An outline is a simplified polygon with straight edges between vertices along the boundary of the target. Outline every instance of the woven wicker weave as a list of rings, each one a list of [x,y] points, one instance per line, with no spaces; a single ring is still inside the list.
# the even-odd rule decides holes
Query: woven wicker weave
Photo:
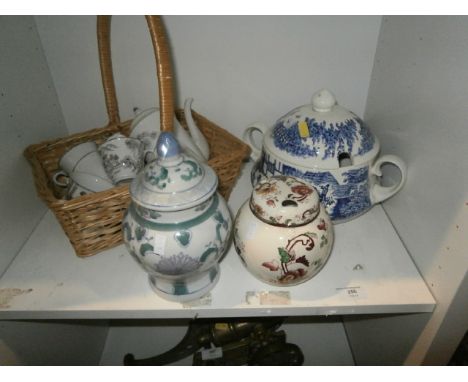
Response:
[[[129,135],[131,121],[120,122],[118,106],[112,69],[110,39],[110,16],[97,16],[97,33],[102,80],[109,122],[106,127],[96,128],[69,136],[32,145],[26,148],[24,153],[31,165],[37,192],[40,197],[54,213],[70,241],[78,257],[90,256],[122,243],[121,222],[125,211],[130,201],[128,185],[124,185],[105,191],[86,195],[70,200],[61,199],[52,181],[53,174],[59,169],[58,164],[61,156],[72,147],[82,142],[93,141],[99,144],[103,142],[111,135],[118,132]],[[219,180],[219,192],[228,199],[241,168],[243,160],[249,156],[249,147],[231,134],[194,111],[193,116],[197,125],[205,136],[210,146],[211,156],[208,163],[217,173]],[[186,127],[183,110],[174,110],[172,69],[168,45],[161,18],[157,16],[146,16],[155,54],[159,92],[159,102],[161,121],[161,131],[172,131],[174,111],[182,125]]]

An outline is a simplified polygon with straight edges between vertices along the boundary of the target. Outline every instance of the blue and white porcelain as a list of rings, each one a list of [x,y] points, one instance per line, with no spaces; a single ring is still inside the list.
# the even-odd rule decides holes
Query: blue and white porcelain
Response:
[[[231,216],[227,205],[222,196],[217,193],[218,178],[214,170],[205,163],[201,163],[181,150],[172,133],[162,132],[159,136],[157,146],[157,159],[149,163],[131,183],[130,190],[132,201],[127,211],[122,224],[125,243],[129,252],[148,274],[151,287],[158,295],[168,300],[183,302],[197,299],[208,293],[215,285],[220,276],[219,262],[228,245],[232,224]]]
[[[384,155],[379,157],[380,145],[378,139],[358,116],[337,104],[335,97],[328,89],[322,89],[314,94],[310,103],[294,109],[282,117],[271,128],[260,122],[253,123],[244,131],[244,139],[252,148],[252,158],[256,160],[251,179],[254,186],[263,178],[279,175],[293,176],[307,181],[318,190],[321,202],[326,208],[333,222],[337,223],[349,220],[363,214],[375,204],[383,201],[394,195],[402,188],[406,178],[406,165],[401,159],[393,155]],[[380,181],[382,175],[381,168],[383,164],[391,164],[397,167],[401,173],[401,180],[390,186],[383,186]],[[254,138],[255,131],[263,135],[262,146],[258,146]]]

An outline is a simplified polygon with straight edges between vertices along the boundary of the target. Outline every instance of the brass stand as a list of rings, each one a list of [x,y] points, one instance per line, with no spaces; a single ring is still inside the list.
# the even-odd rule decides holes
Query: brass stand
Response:
[[[277,331],[283,322],[282,318],[253,318],[247,321],[243,319],[230,319],[222,321],[216,321],[205,319],[192,320],[184,337],[174,348],[156,356],[144,359],[136,360],[132,354],[127,354],[124,358],[124,365],[131,366],[148,366],[167,365],[189,356],[193,354],[193,364],[198,366],[221,365],[231,366],[242,365],[265,365],[298,366],[304,363],[304,355],[298,346],[286,342],[286,335],[283,330]]]

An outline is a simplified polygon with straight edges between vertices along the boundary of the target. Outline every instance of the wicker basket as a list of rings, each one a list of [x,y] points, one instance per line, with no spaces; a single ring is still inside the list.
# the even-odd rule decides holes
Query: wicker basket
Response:
[[[106,127],[98,128],[66,137],[35,144],[27,147],[24,153],[31,165],[38,195],[54,213],[73,246],[77,256],[82,257],[90,256],[122,243],[121,222],[125,211],[130,201],[128,185],[124,185],[102,192],[85,195],[70,200],[60,199],[51,178],[58,169],[58,163],[62,155],[73,146],[86,141],[93,141],[99,144],[106,140],[109,136],[117,132],[129,135],[131,121],[120,122],[119,114],[112,69],[110,42],[110,16],[97,16],[97,29],[100,66],[109,122]],[[244,160],[249,154],[249,147],[231,134],[194,111],[193,118],[210,144],[211,156],[208,164],[217,172],[219,179],[219,192],[228,199]],[[164,30],[160,17],[156,16],[146,16],[155,54],[160,101],[161,131],[172,131],[173,118],[174,112],[182,125],[186,126],[183,110],[174,111],[172,70],[169,52]]]

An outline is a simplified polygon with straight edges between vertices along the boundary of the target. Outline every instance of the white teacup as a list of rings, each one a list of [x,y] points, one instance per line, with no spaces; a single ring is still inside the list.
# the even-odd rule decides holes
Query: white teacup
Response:
[[[98,150],[103,162],[105,171],[114,184],[118,184],[133,179],[144,166],[144,145],[139,139],[127,137],[121,134],[115,134],[110,137],[100,146]]]
[[[63,154],[59,161],[59,167],[64,171],[69,174],[74,171],[77,164],[83,157],[93,152],[97,152],[97,144],[94,142],[84,142],[73,147]]]
[[[73,171],[84,173],[92,174],[99,177],[107,180],[112,183],[112,181],[109,177],[104,166],[103,160],[102,160],[101,156],[98,151],[92,151],[87,154],[80,159],[75,166]]]
[[[94,174],[79,171],[75,171],[70,174],[70,186],[68,192],[68,197],[73,198],[92,193],[104,191],[113,188],[114,186],[111,181],[107,177],[103,178]]]
[[[68,173],[62,170],[56,172],[53,176],[52,180],[55,185],[61,188],[65,188],[69,187],[70,183],[70,178]]]

